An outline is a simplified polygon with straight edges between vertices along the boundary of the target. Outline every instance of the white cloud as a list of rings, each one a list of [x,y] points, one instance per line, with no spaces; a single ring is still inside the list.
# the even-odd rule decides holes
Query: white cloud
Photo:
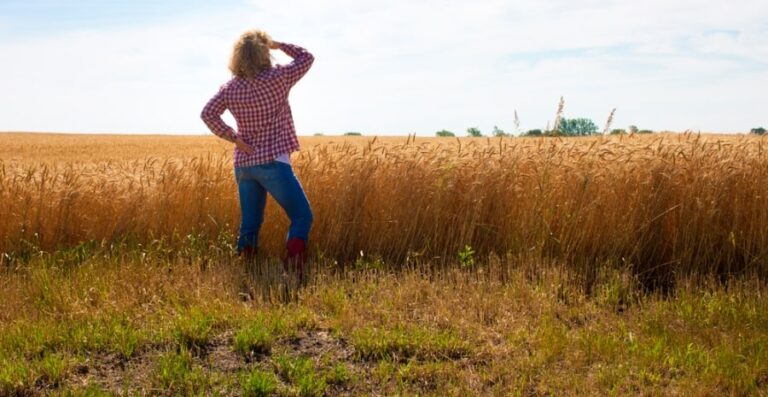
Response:
[[[141,132],[204,132],[204,127],[197,117],[202,104],[228,76],[226,64],[233,39],[243,30],[256,25],[272,33],[275,38],[297,42],[314,52],[318,61],[291,96],[299,132],[362,130],[371,133],[431,133],[441,127],[461,131],[475,124],[487,132],[495,124],[511,130],[513,110],[517,108],[525,128],[543,128],[551,117],[560,94],[566,96],[566,115],[591,117],[601,125],[611,108],[618,107],[616,125],[634,124],[656,129],[744,130],[764,122],[759,86],[768,86],[768,32],[761,23],[768,15],[768,3],[760,1],[695,1],[691,0],[634,2],[599,0],[579,1],[417,1],[363,2],[357,1],[261,0],[246,7],[140,27],[73,32],[49,37],[0,41],[0,53],[14,61],[0,63],[3,90],[14,94],[0,96],[0,129]]]

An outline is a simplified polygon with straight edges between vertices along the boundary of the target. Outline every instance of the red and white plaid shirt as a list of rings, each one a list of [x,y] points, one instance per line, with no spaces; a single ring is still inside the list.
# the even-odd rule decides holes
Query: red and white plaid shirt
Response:
[[[254,153],[246,154],[235,148],[234,157],[234,167],[242,167],[271,162],[279,156],[300,150],[288,98],[289,91],[310,68],[314,60],[313,55],[303,48],[292,44],[280,43],[279,48],[294,60],[286,66],[279,65],[260,72],[252,79],[235,77],[221,87],[219,92],[211,98],[202,111],[201,118],[215,135],[233,142],[237,136],[254,148]],[[230,110],[237,123],[237,132],[220,118],[225,110]]]

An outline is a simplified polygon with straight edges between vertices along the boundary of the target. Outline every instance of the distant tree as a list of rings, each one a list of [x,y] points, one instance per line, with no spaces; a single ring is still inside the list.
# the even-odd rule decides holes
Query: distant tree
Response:
[[[563,135],[568,136],[586,136],[595,134],[598,130],[597,125],[592,120],[585,118],[580,118],[568,119],[564,118],[560,120],[558,132]]]
[[[652,130],[645,129],[637,131],[638,134],[651,134],[655,132]]]
[[[626,130],[622,129],[614,129],[610,131],[611,136],[612,135],[623,135],[627,133]]]
[[[324,134],[320,132],[316,132],[318,133],[315,133],[312,135],[317,136],[324,136]]]
[[[492,133],[494,137],[502,137],[509,136],[511,135],[507,133],[503,130],[499,128],[497,127],[499,126],[494,126]]]
[[[471,137],[482,137],[482,133],[479,128],[473,127],[471,127],[467,129],[467,135]]]
[[[353,131],[349,131],[351,132],[346,132],[342,135],[347,136],[362,136],[362,133]]]
[[[543,134],[542,130],[538,129],[533,129],[529,130],[523,135],[528,136],[542,136]]]
[[[638,127],[634,125],[629,125],[631,126],[628,126],[627,130],[630,134],[634,134],[638,133]]]
[[[750,134],[761,135],[767,134],[766,133],[766,129],[762,127],[757,127],[759,128],[753,128],[750,130]]]
[[[448,130],[443,129],[436,132],[435,135],[438,137],[455,137],[455,134],[452,132]]]

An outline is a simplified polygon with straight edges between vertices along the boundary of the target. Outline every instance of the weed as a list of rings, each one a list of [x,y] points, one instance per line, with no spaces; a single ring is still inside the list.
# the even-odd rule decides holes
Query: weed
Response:
[[[458,256],[461,267],[471,267],[475,264],[474,257],[475,252],[470,245],[465,245],[463,249],[458,252]]]

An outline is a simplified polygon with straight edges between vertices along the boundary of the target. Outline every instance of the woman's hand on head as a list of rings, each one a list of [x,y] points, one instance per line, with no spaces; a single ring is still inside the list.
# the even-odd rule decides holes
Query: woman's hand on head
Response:
[[[271,40],[269,44],[269,48],[274,50],[279,49],[280,43],[276,41],[272,40]]]
[[[253,153],[254,153],[254,148],[239,137],[237,137],[234,142],[238,150],[239,150],[244,153],[249,155]]]

